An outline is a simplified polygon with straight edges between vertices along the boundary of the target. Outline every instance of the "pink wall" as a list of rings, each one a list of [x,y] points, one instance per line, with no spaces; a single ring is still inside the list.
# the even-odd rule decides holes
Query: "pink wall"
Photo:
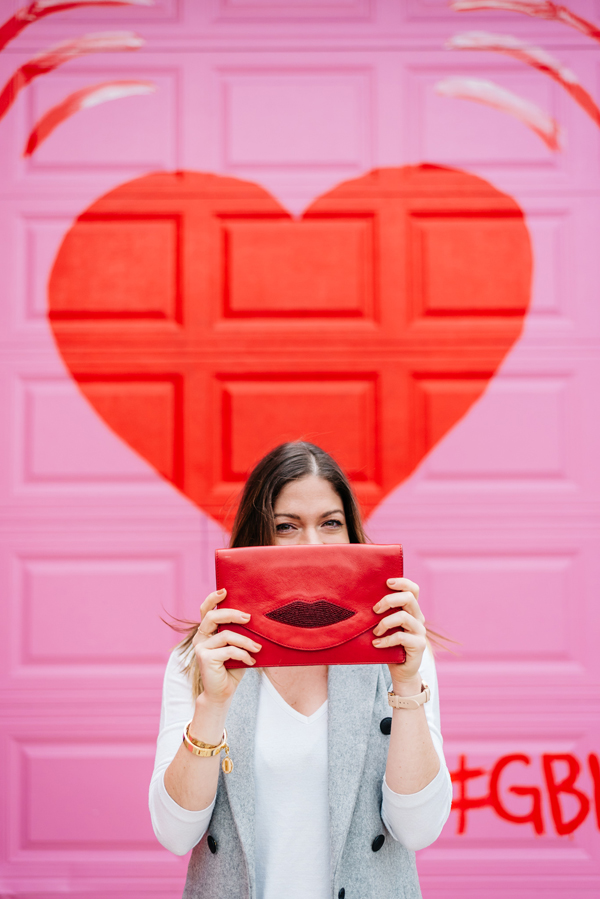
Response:
[[[0,895],[42,898],[60,892],[91,897],[177,897],[181,892],[186,862],[169,855],[153,838],[146,801],[158,719],[162,670],[174,636],[158,619],[165,612],[193,618],[213,579],[213,550],[225,540],[219,525],[115,435],[79,391],[59,354],[47,316],[47,283],[59,246],[75,218],[106,192],[152,171],[206,171],[258,183],[297,216],[319,195],[376,167],[434,163],[474,174],[515,199],[524,213],[533,245],[534,271],[531,305],[523,331],[482,396],[400,485],[390,484],[367,526],[374,541],[404,543],[409,575],[421,584],[426,617],[461,642],[458,656],[439,656],[443,725],[449,763],[457,778],[457,807],[436,845],[418,855],[425,899],[560,897],[596,897],[600,889],[600,774],[594,786],[587,756],[600,753],[598,718],[599,432],[596,396],[600,373],[599,263],[600,130],[555,81],[521,63],[492,53],[463,53],[442,49],[450,35],[475,29],[518,36],[553,52],[600,101],[600,46],[561,24],[499,12],[460,15],[438,0],[157,0],[153,7],[57,13],[29,27],[0,54],[0,82],[41,48],[86,33],[131,28],[147,41],[138,53],[96,54],[72,61],[26,88],[0,124],[1,333],[1,630],[0,634],[1,796]],[[555,154],[525,125],[502,112],[435,93],[436,83],[452,74],[488,79],[535,103],[556,118],[564,132],[564,151]],[[75,90],[112,78],[153,81],[158,91],[82,110],[60,126],[29,159],[21,156],[29,134],[41,114]],[[424,448],[440,394],[433,390],[413,440]],[[575,11],[600,25],[600,1],[572,0]],[[384,440],[386,453],[403,435],[396,423]],[[0,16],[7,19],[18,4],[0,0]],[[455,367],[455,381],[481,370],[471,358],[467,374]],[[577,780],[556,799],[559,784],[570,774]],[[518,755],[502,772],[500,759]]]

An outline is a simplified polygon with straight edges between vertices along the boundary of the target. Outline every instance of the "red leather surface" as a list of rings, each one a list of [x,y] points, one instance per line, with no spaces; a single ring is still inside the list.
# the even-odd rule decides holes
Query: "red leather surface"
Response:
[[[337,664],[380,664],[384,662],[403,662],[405,657],[403,648],[377,649],[372,645],[372,631],[381,617],[373,612],[373,606],[390,590],[386,585],[387,578],[403,576],[402,546],[396,545],[335,544],[331,545],[246,547],[216,551],[216,577],[218,589],[225,587],[229,593],[219,608],[237,608],[253,615],[247,627],[229,624],[225,628],[251,637],[263,645],[256,655],[257,664],[264,667],[298,665]],[[284,608],[293,618],[299,608],[302,614],[296,617],[306,626],[297,626],[267,617],[274,612],[280,614]],[[324,609],[344,619],[333,624],[319,625]],[[230,659],[225,667],[243,667],[243,663]]]

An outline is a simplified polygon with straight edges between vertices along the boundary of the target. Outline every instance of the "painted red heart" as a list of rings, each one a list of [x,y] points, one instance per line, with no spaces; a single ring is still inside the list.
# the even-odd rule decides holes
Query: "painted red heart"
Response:
[[[50,320],[60,352],[83,393],[108,425],[183,493],[217,520],[224,521],[251,465],[277,442],[301,437],[320,444],[338,458],[350,474],[366,514],[409,475],[428,452],[479,397],[521,331],[530,296],[531,250],[523,214],[514,200],[473,175],[437,166],[379,169],[343,184],[316,200],[298,221],[259,185],[234,179],[192,172],[150,175],[120,186],[94,203],[74,224],[63,241],[50,278]]]

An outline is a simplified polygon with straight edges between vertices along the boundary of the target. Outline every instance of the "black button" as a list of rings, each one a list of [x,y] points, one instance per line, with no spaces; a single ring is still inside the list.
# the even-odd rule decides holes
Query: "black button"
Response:
[[[372,851],[375,852],[379,851],[383,845],[385,841],[385,837],[382,833],[373,840],[372,845]]]
[[[207,838],[207,844],[209,849],[212,854],[215,854],[217,851],[217,844],[211,834]]]
[[[387,717],[382,719],[380,723],[380,729],[383,734],[389,736],[391,732],[392,722],[392,717]]]
[[[345,899],[345,889],[343,888],[341,888],[338,893],[338,899]]]

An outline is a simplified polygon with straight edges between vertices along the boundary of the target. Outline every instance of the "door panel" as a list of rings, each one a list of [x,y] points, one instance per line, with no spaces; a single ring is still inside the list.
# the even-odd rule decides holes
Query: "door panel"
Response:
[[[600,130],[557,82],[501,54],[453,52],[443,47],[452,34],[475,30],[515,36],[552,52],[600,102],[600,50],[595,42],[561,24],[501,11],[458,14],[443,0],[158,0],[151,6],[82,9],[50,15],[27,28],[0,53],[1,79],[45,47],[84,33],[131,29],[147,41],[140,53],[88,54],[31,83],[0,122],[0,249],[5,303],[0,304],[0,590],[3,626],[0,630],[0,792],[5,828],[0,845],[0,894],[42,899],[57,893],[126,899],[181,896],[187,862],[164,851],[152,835],[146,804],[166,657],[178,638],[160,617],[194,618],[213,581],[214,548],[225,545],[235,496],[249,467],[269,444],[300,435],[325,443],[348,467],[366,510],[372,540],[404,543],[407,574],[419,583],[426,619],[457,642],[438,657],[445,745],[455,784],[455,807],[440,839],[417,857],[425,899],[595,897],[600,889],[600,770],[598,634],[598,418]],[[564,130],[563,151],[555,154],[522,122],[487,106],[440,95],[435,84],[456,76],[490,80],[544,109]],[[29,158],[21,154],[39,117],[75,90],[112,79],[154,82],[157,91],[88,107],[64,121]],[[426,164],[424,188],[408,189],[398,171]],[[600,25],[597,0],[571,0],[572,10]],[[451,191],[434,180],[447,169],[458,170]],[[182,187],[211,182],[210,198]],[[3,3],[4,19],[19,5]]]

